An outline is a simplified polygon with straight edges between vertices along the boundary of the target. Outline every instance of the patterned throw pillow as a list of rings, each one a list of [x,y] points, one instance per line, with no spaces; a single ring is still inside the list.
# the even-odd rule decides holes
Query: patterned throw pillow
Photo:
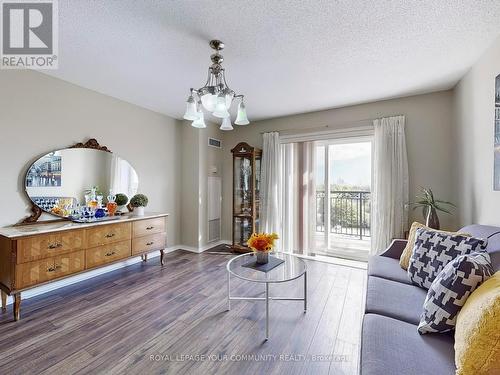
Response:
[[[493,275],[494,271],[491,265],[490,257],[488,253],[484,251],[460,256],[445,266],[432,283],[428,291],[423,307],[423,311],[418,328],[419,333],[436,332],[446,332],[454,329],[459,311],[471,293],[484,281]]]
[[[443,231],[430,228],[418,222],[413,222],[409,231],[408,234],[407,244],[404,249],[400,257],[400,265],[404,270],[408,270],[410,258],[414,247],[416,234],[416,230],[419,228],[424,228],[428,230],[431,230],[447,234],[454,235],[461,235],[469,237],[472,235],[460,232],[455,232]]]
[[[410,279],[413,283],[423,288],[428,289],[436,277],[446,264],[461,255],[468,254],[485,248],[487,244],[487,240],[459,235],[453,235],[426,230],[425,228],[419,228],[416,232],[416,238],[414,247],[407,272]]]

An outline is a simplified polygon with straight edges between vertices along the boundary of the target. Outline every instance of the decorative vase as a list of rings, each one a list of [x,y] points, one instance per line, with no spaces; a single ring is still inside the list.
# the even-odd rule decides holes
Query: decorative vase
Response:
[[[116,202],[108,202],[107,204],[107,208],[109,216],[114,216],[116,212],[117,208],[117,206]]]
[[[134,207],[134,211],[133,211],[135,216],[144,216],[144,207],[140,206],[138,207]]]
[[[109,189],[109,194],[107,197],[107,202],[106,206],[108,213],[109,216],[114,216],[116,212],[117,208],[116,197],[117,196],[113,194],[113,190],[111,189]]]
[[[106,216],[105,212],[103,208],[99,208],[95,210],[95,218],[101,218],[105,216]]]
[[[256,251],[256,258],[257,256],[256,263],[259,264],[267,264],[269,260],[269,253],[267,252],[260,251]]]
[[[426,225],[427,227],[438,230],[440,229],[440,224],[438,216],[436,211],[433,207],[429,207],[428,209],[427,207]]]

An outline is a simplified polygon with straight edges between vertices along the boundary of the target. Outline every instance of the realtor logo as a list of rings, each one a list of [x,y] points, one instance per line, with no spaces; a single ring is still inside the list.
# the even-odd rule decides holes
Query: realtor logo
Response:
[[[1,60],[0,68],[5,69],[57,69],[58,56],[57,21],[57,0],[2,0],[1,5],[1,19],[2,23],[1,32]]]

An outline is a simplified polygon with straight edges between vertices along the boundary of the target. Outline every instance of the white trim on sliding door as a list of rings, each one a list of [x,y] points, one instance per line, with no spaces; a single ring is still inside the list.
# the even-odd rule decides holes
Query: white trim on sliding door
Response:
[[[328,250],[330,247],[330,241],[331,235],[330,237],[331,215],[331,203],[330,174],[330,148],[326,143],[325,148],[325,183],[324,191],[325,189],[324,216],[324,223],[325,245]]]

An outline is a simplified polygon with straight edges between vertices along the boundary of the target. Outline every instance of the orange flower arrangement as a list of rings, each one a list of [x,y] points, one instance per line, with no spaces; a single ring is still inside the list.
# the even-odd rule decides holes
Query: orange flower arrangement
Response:
[[[250,238],[247,242],[247,244],[253,251],[258,252],[271,252],[275,245],[275,241],[280,237],[275,233],[253,233]]]

